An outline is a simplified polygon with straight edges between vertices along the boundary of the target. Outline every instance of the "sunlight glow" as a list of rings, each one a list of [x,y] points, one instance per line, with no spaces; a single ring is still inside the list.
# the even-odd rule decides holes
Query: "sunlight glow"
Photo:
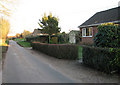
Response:
[[[20,0],[19,3],[19,4],[16,9],[17,10],[14,10],[12,15],[10,19],[11,25],[11,30],[12,30],[10,34],[9,35],[18,33],[22,33],[24,30],[25,29],[32,32],[36,28],[40,28],[39,24],[38,26],[39,19],[41,19],[44,14],[45,12],[47,16],[50,12],[51,14],[52,12],[53,16],[57,16],[59,19],[59,27],[61,27],[61,30],[67,32],[69,32],[71,30],[80,30],[77,27],[93,15],[97,12],[113,8],[118,6],[118,4],[119,0],[98,0],[100,1],[96,0]]]

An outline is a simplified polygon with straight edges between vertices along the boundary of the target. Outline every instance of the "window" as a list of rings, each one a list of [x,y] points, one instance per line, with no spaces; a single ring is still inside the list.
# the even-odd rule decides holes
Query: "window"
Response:
[[[86,36],[86,28],[83,28],[82,31],[82,36]]]
[[[92,27],[88,28],[83,28],[82,31],[82,36],[85,37],[92,37]]]
[[[89,36],[93,37],[92,36],[92,27],[90,27],[89,30]]]

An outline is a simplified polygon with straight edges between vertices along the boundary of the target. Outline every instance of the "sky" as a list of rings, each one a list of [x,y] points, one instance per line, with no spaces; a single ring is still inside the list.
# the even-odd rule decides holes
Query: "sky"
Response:
[[[17,33],[21,33],[25,30],[27,30],[31,32],[33,32],[35,28],[40,28],[38,24],[39,20],[40,19],[41,19],[45,12],[47,16],[50,12],[51,12],[53,16],[58,17],[59,19],[59,27],[61,27],[61,32],[65,31],[67,33],[71,30],[79,30],[78,26],[80,25],[92,16],[97,12],[98,12],[109,9],[119,6],[118,5],[119,0],[19,0],[19,3],[13,8],[17,8],[12,12],[10,19],[11,26],[11,30],[9,34],[10,35],[15,35]]]

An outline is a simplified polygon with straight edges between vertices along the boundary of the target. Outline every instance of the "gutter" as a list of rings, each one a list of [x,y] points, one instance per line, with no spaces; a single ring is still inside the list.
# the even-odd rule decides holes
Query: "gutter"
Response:
[[[87,27],[97,26],[105,23],[120,23],[120,20],[117,21],[107,22],[95,24],[88,25],[78,26],[78,28],[82,28]]]

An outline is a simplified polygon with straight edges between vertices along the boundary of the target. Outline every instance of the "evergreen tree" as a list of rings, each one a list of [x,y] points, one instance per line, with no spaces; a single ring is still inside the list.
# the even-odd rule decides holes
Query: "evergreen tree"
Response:
[[[47,34],[49,34],[49,43],[51,39],[51,35],[53,34],[56,34],[60,32],[60,27],[58,27],[59,21],[58,23],[58,18],[57,18],[51,15],[53,14],[51,12],[47,17],[45,13],[44,16],[43,16],[41,21],[39,18],[39,23],[38,23],[42,29],[43,32]]]

